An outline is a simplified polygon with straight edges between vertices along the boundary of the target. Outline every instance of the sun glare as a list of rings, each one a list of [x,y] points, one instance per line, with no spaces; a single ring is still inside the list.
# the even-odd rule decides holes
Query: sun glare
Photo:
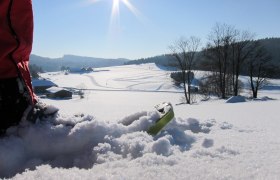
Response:
[[[138,19],[140,15],[140,14],[136,8],[131,4],[129,0],[112,0],[113,2],[112,9],[112,13],[114,16],[114,13],[118,12],[119,14],[119,6],[120,2],[124,4]]]
[[[112,10],[111,15],[112,15],[111,18],[116,17],[114,16],[119,16],[119,4],[120,0],[113,0]]]
[[[141,13],[134,7],[130,1],[131,0],[110,0],[112,1],[112,5],[111,18],[112,18],[111,20],[112,22],[114,18],[119,18],[120,11],[119,8],[120,10],[120,5],[121,3],[125,5],[129,10],[131,12],[136,16],[136,18],[140,19]],[[92,4],[95,3],[102,1],[106,1],[104,0],[88,0],[88,3]]]
[[[121,32],[121,26],[120,21],[121,23],[120,16],[120,6],[123,5],[139,20],[142,21],[143,19],[140,12],[136,9],[130,1],[131,0],[109,0],[112,4],[112,8],[111,12],[110,21],[109,34],[116,36]],[[90,4],[94,4],[98,2],[104,1],[106,0],[87,0]]]

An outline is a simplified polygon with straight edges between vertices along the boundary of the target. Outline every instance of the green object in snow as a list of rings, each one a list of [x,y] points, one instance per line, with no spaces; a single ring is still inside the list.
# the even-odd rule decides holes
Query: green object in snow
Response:
[[[161,116],[159,120],[157,120],[155,124],[149,128],[147,132],[151,135],[155,135],[159,133],[163,128],[164,127],[174,118],[174,113],[173,108],[171,104],[172,103],[162,103],[156,106],[155,107],[160,114]]]

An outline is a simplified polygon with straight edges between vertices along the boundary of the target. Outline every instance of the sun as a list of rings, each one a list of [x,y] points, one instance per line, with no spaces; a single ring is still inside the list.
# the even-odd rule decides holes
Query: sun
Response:
[[[111,0],[113,1],[112,10],[112,14],[117,12],[118,13],[119,13],[119,9],[120,3],[124,4],[137,18],[139,15],[139,13],[137,9],[133,6],[129,0]]]
[[[136,18],[138,20],[143,21],[143,18],[141,14],[138,10],[138,9],[134,7],[134,5],[130,2],[133,0],[87,0],[90,4],[94,4],[98,2],[107,1],[111,2],[112,6],[111,11],[110,21],[109,30],[109,34],[110,34],[114,37],[115,37],[122,33],[120,32],[122,31],[120,15],[120,9],[121,5],[125,6]]]
[[[119,6],[120,0],[113,0],[112,8],[111,17],[112,18],[118,16],[119,16]]]
[[[115,4],[117,4],[121,1],[119,0],[113,0],[114,5]]]
[[[131,12],[138,18],[140,17],[140,12],[134,7],[130,1],[131,0],[109,0],[112,2],[112,6],[111,17],[113,18],[117,16],[119,16],[120,10],[120,4],[122,4],[126,6],[130,11]],[[91,4],[96,3],[102,1],[106,1],[104,0],[89,0],[87,1]]]

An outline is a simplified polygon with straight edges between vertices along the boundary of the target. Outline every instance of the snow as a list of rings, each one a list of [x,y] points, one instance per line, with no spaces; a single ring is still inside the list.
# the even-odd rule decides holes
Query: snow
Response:
[[[241,103],[226,103],[226,100],[211,99],[207,101],[199,101],[192,105],[178,105],[182,96],[182,90],[174,86],[169,77],[170,72],[159,68],[153,64],[138,65],[122,66],[98,69],[94,72],[86,74],[79,74],[47,73],[42,75],[61,87],[67,87],[89,89],[85,91],[85,98],[81,99],[78,95],[69,100],[58,100],[42,99],[45,103],[54,105],[61,110],[52,118],[33,124],[22,122],[20,126],[9,129],[7,136],[0,139],[0,178],[25,179],[165,179],[280,179],[280,153],[280,109],[280,80],[271,80],[269,86],[260,91],[259,100],[250,100],[250,94],[246,89],[242,94],[241,99],[248,97]],[[161,102],[172,102],[175,114],[175,118],[164,128],[166,129],[153,138],[144,131],[160,116],[155,112],[154,106]],[[247,82],[246,77],[242,77],[243,84]],[[240,102],[237,97],[231,97],[236,102]],[[203,72],[198,72],[202,77]]]
[[[43,86],[51,86],[49,87],[53,86],[55,86],[57,85],[52,82],[48,80],[44,79],[32,79],[32,84],[34,87]]]
[[[246,98],[243,96],[237,95],[239,96],[233,96],[229,98],[226,102],[227,103],[235,103],[246,102]]]
[[[55,93],[60,91],[65,89],[62,89],[64,88],[58,87],[52,86],[54,87],[51,87],[47,89],[46,90],[51,93]]]

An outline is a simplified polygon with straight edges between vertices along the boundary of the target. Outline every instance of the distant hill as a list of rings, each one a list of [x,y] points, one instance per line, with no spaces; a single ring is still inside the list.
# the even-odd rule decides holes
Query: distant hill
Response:
[[[271,55],[272,59],[272,63],[280,67],[280,38],[265,38],[267,39],[262,39],[258,40],[265,47],[270,55]]]
[[[94,68],[112,66],[134,64],[153,63],[164,66],[175,66],[175,61],[171,60],[168,54],[160,55],[152,57],[138,59],[136,60],[122,59],[124,58],[116,59],[107,59],[101,58],[87,57],[71,55],[65,55],[60,58],[51,58],[43,57],[35,55],[31,55],[30,60],[30,64],[36,65],[40,67],[45,71],[57,71],[61,70],[61,67],[79,68],[86,67],[92,67]],[[267,50],[272,57],[272,61],[276,66],[280,67],[280,38],[267,38],[258,40]],[[201,63],[204,60],[201,52],[198,52],[197,55],[198,56],[195,68],[201,70],[206,70]]]
[[[256,41],[259,41],[265,47],[272,58],[272,63],[279,67],[280,67],[280,38],[268,38],[264,39],[260,39]],[[155,63],[161,65],[169,66],[173,66],[174,64],[174,63],[169,57],[169,55],[160,55],[158,56],[152,57],[139,59],[126,62],[125,64],[134,64],[151,63]],[[201,52],[198,52],[197,55],[198,56],[196,64],[195,69],[206,70],[201,64],[202,60],[203,62],[203,57]]]
[[[51,58],[43,57],[32,54],[30,57],[30,64],[35,65],[40,67],[45,71],[57,71],[61,70],[61,67],[78,68],[87,67],[91,67],[96,68],[100,67],[115,66],[122,65],[126,62],[130,60],[126,59],[107,59],[101,58],[87,57],[72,55],[64,55],[63,57],[59,58]]]
[[[170,66],[171,66],[175,63],[170,59],[169,55],[160,55],[152,57],[137,59],[138,60],[133,60],[125,62],[126,65],[135,64],[139,64],[154,63],[159,65]]]

